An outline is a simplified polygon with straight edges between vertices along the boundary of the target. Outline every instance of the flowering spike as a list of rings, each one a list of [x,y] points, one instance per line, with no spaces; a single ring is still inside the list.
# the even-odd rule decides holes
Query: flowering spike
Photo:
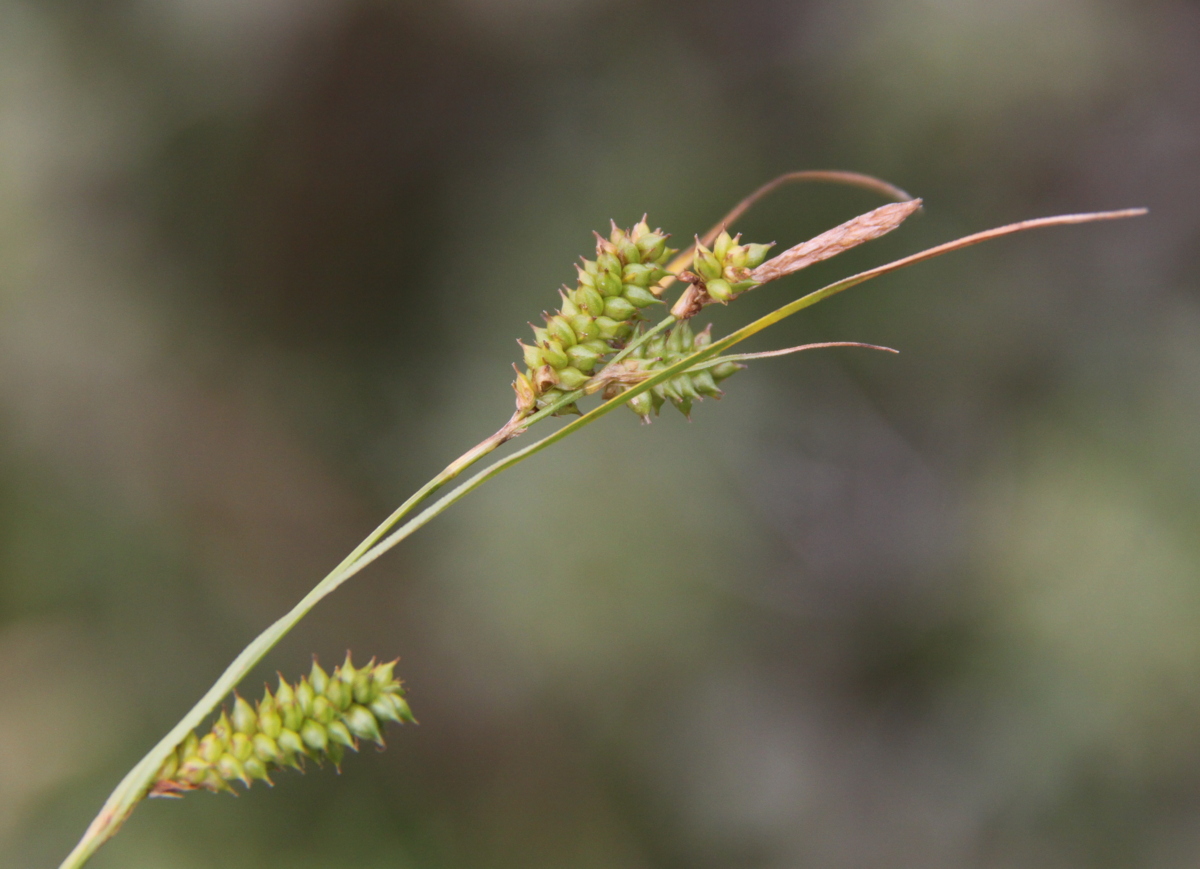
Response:
[[[625,391],[631,385],[646,379],[655,373],[671,366],[712,343],[711,324],[697,333],[693,332],[688,320],[676,324],[668,333],[657,335],[637,347],[623,363],[625,376],[620,380],[613,379],[604,393],[606,398],[611,398]],[[668,400],[688,418],[694,403],[708,397],[719,399],[723,394],[716,384],[745,366],[726,361],[709,368],[681,373],[630,400],[627,406],[646,423],[650,422],[651,412],[656,413]]]
[[[581,259],[576,288],[563,291],[560,310],[548,316],[545,327],[534,326],[534,346],[521,345],[526,371],[519,372],[514,386],[519,416],[526,416],[559,400],[565,392],[582,387],[605,356],[620,348],[632,336],[636,323],[643,319],[639,310],[660,303],[653,288],[668,274],[665,267],[672,253],[665,245],[668,235],[659,230],[651,231],[644,219],[631,229],[622,229],[613,223],[608,239],[596,232],[596,260]],[[561,414],[578,412],[573,404],[557,411]]]
[[[715,302],[726,304],[739,295],[762,284],[763,279],[752,274],[753,269],[762,264],[771,245],[740,243],[741,235],[732,237],[723,229],[715,240],[711,251],[697,238],[691,271],[680,272],[679,277],[689,283],[689,287],[672,307],[671,314],[681,321],[696,315],[704,306]]]
[[[381,721],[414,722],[401,682],[393,676],[396,660],[380,664],[373,659],[367,665],[355,669],[348,652],[345,662],[329,675],[314,661],[310,674],[294,686],[281,677],[274,695],[268,688],[256,706],[236,694],[231,712],[223,711],[206,735],[189,734],[163,763],[150,795],[173,798],[195,789],[235,792],[230,783],[237,781],[247,788],[256,780],[272,784],[270,772],[288,767],[303,770],[304,759],[327,760],[340,769],[346,748],[357,751],[360,738],[383,746]]]

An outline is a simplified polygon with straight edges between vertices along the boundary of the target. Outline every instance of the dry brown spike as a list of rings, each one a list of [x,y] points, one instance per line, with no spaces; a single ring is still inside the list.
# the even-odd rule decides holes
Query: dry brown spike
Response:
[[[850,220],[811,239],[796,245],[764,263],[752,272],[752,278],[763,283],[775,280],[834,256],[868,241],[878,238],[897,228],[910,216],[921,208],[922,199],[913,199],[903,202],[887,204]]]

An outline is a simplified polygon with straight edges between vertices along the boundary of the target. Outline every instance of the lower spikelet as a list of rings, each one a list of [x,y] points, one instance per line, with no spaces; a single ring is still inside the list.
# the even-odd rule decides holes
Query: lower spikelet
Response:
[[[309,675],[293,687],[280,676],[278,689],[273,695],[269,689],[254,707],[236,694],[232,711],[225,710],[203,738],[191,733],[164,762],[149,795],[170,798],[201,787],[211,791],[233,791],[232,782],[239,781],[248,789],[256,778],[271,784],[270,771],[290,767],[302,769],[306,758],[321,762],[326,759],[339,767],[346,748],[357,751],[359,739],[369,740],[383,748],[382,722],[416,722],[404,698],[403,684],[392,676],[396,661],[380,664],[371,661],[356,671],[348,653],[345,662],[328,675],[315,660]]]
[[[610,399],[627,390],[629,386],[647,378],[711,344],[711,324],[699,333],[694,333],[687,320],[677,324],[666,334],[657,335],[637,347],[621,365],[621,370],[614,372],[605,388],[604,397]],[[652,413],[656,415],[668,400],[689,419],[693,403],[707,397],[718,399],[724,394],[717,384],[746,366],[730,361],[720,361],[702,369],[682,372],[631,399],[627,405],[648,424]]]

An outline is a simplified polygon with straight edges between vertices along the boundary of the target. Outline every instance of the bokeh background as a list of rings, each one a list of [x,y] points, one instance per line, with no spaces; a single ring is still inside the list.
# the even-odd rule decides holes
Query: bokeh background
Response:
[[[797,168],[847,168],[881,175],[927,199],[926,212],[892,235],[714,313],[719,332],[840,275],[988,226],[1050,213],[1148,205],[1149,218],[1006,239],[862,286],[754,339],[756,351],[813,340],[863,340],[898,347],[900,357],[844,349],[757,363],[686,421],[669,409],[649,428],[616,414],[489,485],[321,605],[247,682],[306,671],[309,654],[399,657],[421,727],[393,731],[388,750],[241,795],[147,802],[93,864],[98,869],[601,867],[1186,867],[1200,858],[1200,6],[1189,0],[655,0],[393,0],[1,0],[0,10],[0,865],[56,867],[121,775],[182,715],[241,647],[300,596],[408,492],[508,417],[514,343],[609,220],[650,219],[686,239],[767,178]],[[817,186],[782,191],[741,225],[751,238],[791,244],[881,203],[865,192]]]

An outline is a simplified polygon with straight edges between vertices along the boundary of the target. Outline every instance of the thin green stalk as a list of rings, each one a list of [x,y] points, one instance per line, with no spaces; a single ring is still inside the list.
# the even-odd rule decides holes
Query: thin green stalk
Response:
[[[390,530],[418,504],[516,434],[584,395],[583,389],[562,398],[559,402],[525,419],[516,419],[463,455],[422,487],[387,519],[286,614],[254,639],[235,659],[201,699],[122,780],[60,869],[79,869],[98,848],[117,831],[149,789],[168,754],[234,689],[244,676],[325,596],[480,485],[670,378],[708,360],[775,323],[829,297],[871,279],[969,245],[1030,228],[1134,216],[1145,211],[1136,209],[1087,215],[1070,215],[1022,222],[959,239],[842,280],[797,299],[653,375],[544,438],[496,462],[455,487],[396,530]],[[675,318],[669,316],[635,341],[612,361],[618,361],[643,341],[669,327]]]

